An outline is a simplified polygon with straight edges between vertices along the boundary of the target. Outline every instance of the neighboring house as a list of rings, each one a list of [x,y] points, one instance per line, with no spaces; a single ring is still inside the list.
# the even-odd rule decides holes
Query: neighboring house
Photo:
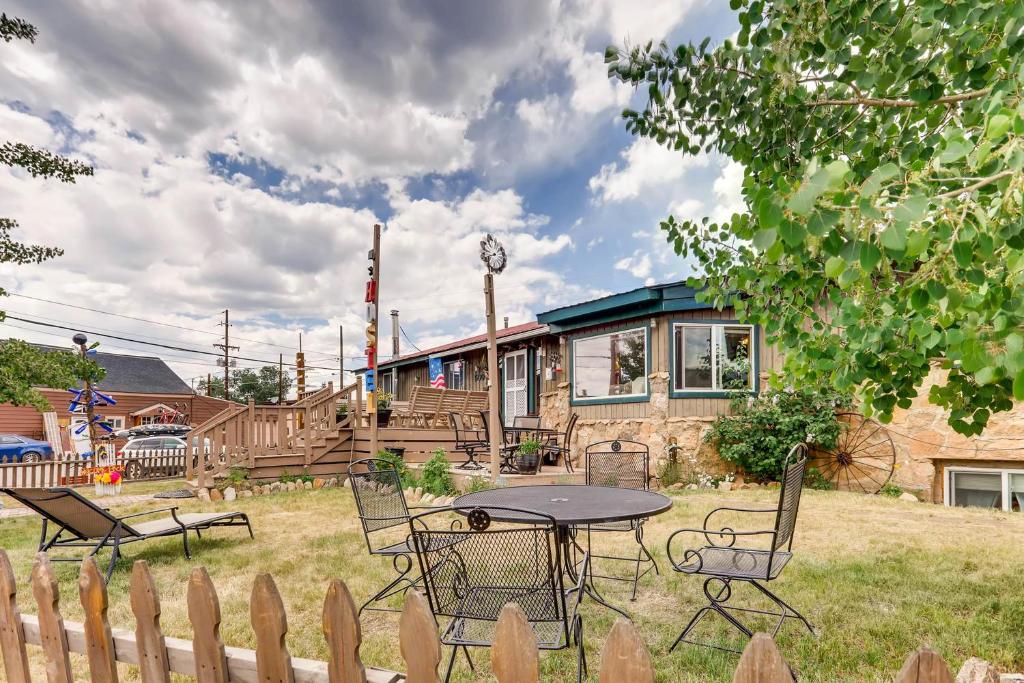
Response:
[[[586,444],[609,439],[634,439],[649,445],[654,462],[665,459],[668,445],[676,443],[689,463],[711,474],[724,472],[723,463],[702,439],[709,424],[729,409],[729,393],[738,390],[761,391],[770,371],[781,369],[782,359],[778,350],[765,344],[762,329],[738,323],[731,308],[720,311],[696,300],[696,290],[680,282],[641,288],[540,313],[536,321],[497,331],[503,416],[508,424],[520,414],[541,415],[543,425],[563,429],[572,413],[580,415],[573,451],[580,454]],[[955,434],[946,422],[946,413],[926,400],[931,385],[942,380],[937,368],[919,390],[919,397],[909,410],[898,410],[889,430],[896,450],[895,481],[902,486],[925,490],[936,503],[963,504],[970,500],[994,500],[994,506],[1016,511],[1024,505],[1024,407],[1017,405],[1013,410],[994,415],[984,436],[972,440]],[[442,358],[448,387],[486,390],[486,337],[480,335],[381,363],[380,387],[407,401],[414,385],[429,385],[428,359]]]
[[[116,405],[97,409],[115,430],[155,422],[163,409],[174,409],[188,414],[190,424],[197,424],[206,420],[232,404],[221,399],[195,395],[187,383],[175,374],[165,362],[158,357],[125,355],[98,351],[94,359],[106,370],[106,376],[96,387],[117,401]],[[51,406],[53,418],[48,429],[46,414],[31,407],[19,407],[0,403],[0,433],[13,433],[49,441],[57,453],[69,450],[70,445],[67,439],[67,427],[72,421],[83,418],[67,411],[71,396],[65,388],[39,388]],[[60,432],[61,444],[54,444],[57,428]],[[57,348],[38,345],[46,350]]]

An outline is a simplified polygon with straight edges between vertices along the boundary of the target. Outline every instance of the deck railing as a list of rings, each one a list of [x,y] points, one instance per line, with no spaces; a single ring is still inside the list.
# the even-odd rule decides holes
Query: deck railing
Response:
[[[250,598],[250,618],[256,641],[255,651],[227,646],[221,640],[221,614],[216,589],[204,567],[192,569],[185,597],[194,640],[166,637],[161,630],[159,591],[145,561],[135,561],[130,582],[130,602],[135,621],[133,630],[114,628],[108,623],[108,591],[93,557],[83,562],[78,583],[85,623],[63,621],[57,580],[46,554],[38,553],[30,578],[38,615],[20,614],[13,571],[6,553],[0,549],[0,645],[7,682],[31,683],[27,643],[42,648],[48,682],[70,683],[74,680],[70,652],[85,654],[91,682],[117,683],[119,662],[139,666],[142,681],[168,681],[170,672],[192,677],[201,683],[276,681],[292,683],[396,683],[404,679],[399,673],[365,666],[360,659],[361,631],[355,604],[344,581],[336,579],[329,584],[323,608],[322,628],[330,658],[326,662],[291,657],[286,645],[288,626],[284,605],[273,578],[267,574],[257,575]],[[520,607],[511,603],[504,606],[495,629],[495,642],[489,653],[493,674],[499,683],[539,683],[540,656],[535,635]],[[399,648],[407,669],[406,683],[437,683],[442,654],[437,624],[422,593],[408,590],[399,625]],[[633,623],[619,617],[603,645],[598,680],[609,683],[655,683],[653,659]],[[753,637],[737,663],[733,683],[794,683],[794,674],[770,636],[760,633]],[[952,683],[953,678],[942,656],[925,646],[909,654],[894,683]]]

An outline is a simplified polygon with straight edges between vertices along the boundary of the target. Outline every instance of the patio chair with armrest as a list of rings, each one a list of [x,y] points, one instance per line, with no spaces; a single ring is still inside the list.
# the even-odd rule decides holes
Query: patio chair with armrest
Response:
[[[454,431],[456,444],[454,450],[465,454],[468,460],[455,466],[459,468],[477,470],[484,468],[476,459],[477,452],[485,452],[488,448],[488,443],[483,439],[481,430],[471,429],[462,413],[449,412],[448,417],[449,423]]]
[[[193,531],[199,536],[204,529],[227,526],[245,526],[253,539],[251,524],[246,514],[236,511],[226,512],[178,514],[175,506],[116,516],[70,488],[0,488],[0,492],[5,493],[42,516],[42,528],[38,550],[44,552],[61,548],[87,548],[91,551],[83,558],[50,557],[51,561],[78,562],[93,556],[107,546],[113,551],[104,578],[109,581],[124,544],[166,537],[181,536],[185,557],[191,559],[188,532]],[[162,512],[170,512],[170,516],[160,519],[129,523],[125,521]],[[48,529],[50,522],[57,526],[56,532],[48,538]]]
[[[571,442],[578,419],[578,414],[574,413],[570,417],[564,432],[557,432],[547,435],[548,440],[543,447],[543,452],[554,455],[556,459],[561,456],[566,470],[570,474],[574,472],[571,460]]]
[[[649,446],[638,442],[623,440],[612,440],[588,445],[585,450],[586,484],[592,486],[606,486],[645,491],[650,489]],[[595,532],[632,532],[638,546],[636,557],[626,557],[615,555],[598,555],[591,552],[592,572],[600,560],[635,564],[632,578],[593,573],[595,578],[632,582],[632,593],[631,600],[635,600],[639,580],[652,570],[660,574],[657,563],[643,542],[643,526],[646,519],[638,519],[587,525],[587,548],[591,549],[591,535]],[[641,572],[641,566],[648,565]]]
[[[777,506],[772,508],[754,509],[727,507],[716,508],[707,515],[701,529],[679,529],[669,537],[666,547],[669,559],[675,570],[682,573],[706,576],[703,591],[709,602],[696,613],[673,644],[671,650],[681,642],[740,653],[739,649],[691,639],[690,635],[702,619],[710,613],[715,613],[749,638],[753,632],[739,618],[739,613],[761,614],[777,618],[772,637],[778,633],[786,619],[799,619],[812,634],[816,633],[810,621],[763,585],[778,578],[792,557],[792,547],[807,457],[807,445],[800,443],[791,449],[784,463],[782,485]],[[760,514],[775,513],[774,528],[761,530],[737,530],[720,522],[712,526],[712,517],[721,512]],[[737,581],[751,585],[772,602],[779,610],[773,611],[727,605],[732,595],[732,583]],[[676,535],[690,533],[697,535],[698,545],[686,550],[681,562],[676,560],[671,548]],[[768,540],[767,548],[759,548],[755,542],[759,537]]]
[[[448,510],[427,512],[414,516],[409,524],[430,608],[436,617],[449,620],[441,635],[441,643],[452,648],[444,680],[450,680],[457,653],[461,647],[472,667],[468,647],[491,647],[500,612],[505,604],[514,602],[522,609],[536,637],[538,648],[542,650],[564,649],[575,644],[577,652],[578,681],[582,681],[586,671],[580,606],[590,559],[583,555],[576,585],[565,587],[555,519],[540,512],[495,506],[475,506],[455,509],[466,517],[466,528],[445,528],[437,517]],[[491,524],[503,512],[526,513],[537,520],[530,524]]]
[[[510,443],[506,434],[503,422],[499,418],[499,433],[497,437],[499,444],[499,453],[500,459],[499,472],[504,473],[514,474],[519,472],[515,460],[515,456],[518,448],[518,444]],[[479,411],[483,426],[485,442],[489,445],[492,437],[490,433],[489,414],[488,410]]]

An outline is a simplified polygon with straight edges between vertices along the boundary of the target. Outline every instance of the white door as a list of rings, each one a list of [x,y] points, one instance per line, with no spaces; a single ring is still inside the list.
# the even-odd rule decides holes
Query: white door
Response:
[[[515,417],[527,414],[528,410],[527,361],[526,350],[508,353],[504,357],[504,414],[506,426],[512,426]]]

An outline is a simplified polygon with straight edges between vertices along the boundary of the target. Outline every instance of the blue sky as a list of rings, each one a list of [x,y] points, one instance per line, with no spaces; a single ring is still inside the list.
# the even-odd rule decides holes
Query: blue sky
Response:
[[[69,186],[0,170],[4,214],[20,220],[24,240],[65,247],[66,256],[39,266],[8,268],[1,273],[19,294],[3,305],[25,315],[175,341],[190,348],[208,348],[220,311],[229,307],[244,353],[262,358],[291,353],[299,336],[326,363],[337,352],[338,325],[345,325],[350,368],[359,364],[366,257],[373,222],[384,222],[382,306],[399,309],[405,333],[420,347],[478,332],[483,326],[477,241],[490,231],[507,245],[511,263],[498,284],[498,312],[522,323],[547,308],[690,274],[658,234],[657,223],[670,212],[686,217],[723,216],[742,207],[737,194],[743,170],[713,157],[683,157],[626,134],[618,113],[636,97],[629,89],[606,78],[602,55],[608,43],[720,41],[736,30],[726,3],[717,0],[481,3],[475,2],[260,2],[186,6],[153,0],[104,9],[69,3],[14,3],[6,11],[35,23],[41,32],[36,44],[0,44],[0,129],[15,139],[80,156],[96,166],[96,175]],[[2,333],[58,344],[59,332],[7,327]],[[183,354],[174,367],[185,377],[203,376],[202,362]],[[120,318],[72,308],[69,304],[120,314]],[[120,342],[121,348],[147,352],[143,346]]]

